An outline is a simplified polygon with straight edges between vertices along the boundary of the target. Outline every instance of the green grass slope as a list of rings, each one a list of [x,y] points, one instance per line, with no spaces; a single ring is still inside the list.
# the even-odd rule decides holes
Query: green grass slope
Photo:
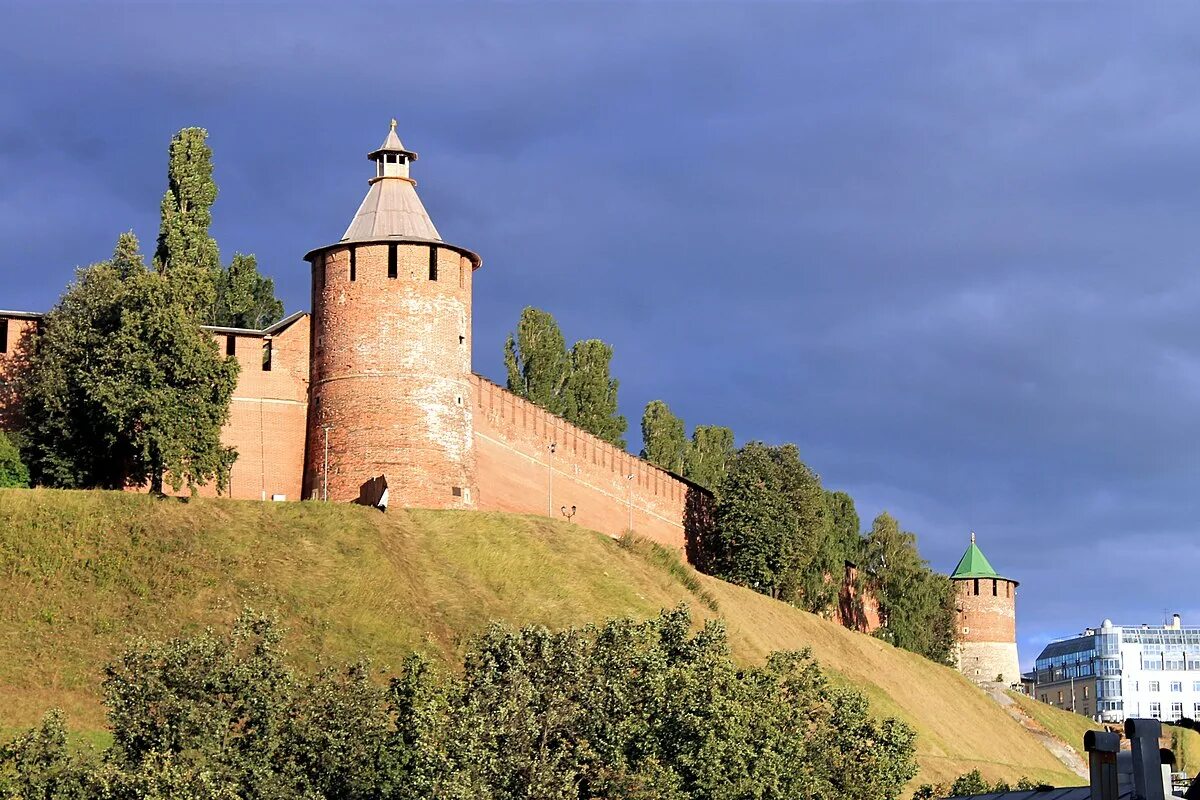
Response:
[[[857,686],[869,696],[877,713],[900,716],[918,730],[919,781],[943,781],[975,768],[991,779],[1029,777],[1064,785],[1080,782],[988,697],[954,671],[749,591],[695,573],[576,526],[534,517],[486,513],[416,511],[381,513],[348,505],[198,500],[183,502],[122,493],[0,489],[0,729],[30,725],[50,706],[63,707],[76,730],[95,733],[104,727],[98,692],[101,666],[133,635],[160,637],[230,622],[244,605],[278,612],[290,630],[288,646],[296,664],[343,663],[366,655],[378,666],[396,665],[414,648],[453,662],[467,639],[493,619],[559,627],[618,616],[646,617],[684,601],[697,618],[724,617],[736,658],[755,663],[773,650],[809,647],[836,679]]]

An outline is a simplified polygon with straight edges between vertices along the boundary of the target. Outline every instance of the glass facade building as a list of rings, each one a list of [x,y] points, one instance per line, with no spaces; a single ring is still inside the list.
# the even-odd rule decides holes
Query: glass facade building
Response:
[[[1080,635],[1049,643],[1035,660],[1035,699],[1105,722],[1120,722],[1129,717],[1151,717],[1166,720],[1177,720],[1183,717],[1200,719],[1200,627],[1184,627],[1177,614],[1170,623],[1159,626],[1115,626],[1107,619],[1099,629],[1088,629]]]

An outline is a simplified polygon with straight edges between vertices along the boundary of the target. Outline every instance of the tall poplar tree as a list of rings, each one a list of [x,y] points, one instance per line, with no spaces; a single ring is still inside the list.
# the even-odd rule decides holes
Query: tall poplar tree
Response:
[[[641,424],[643,443],[641,457],[662,468],[677,473],[682,473],[686,439],[684,422],[673,414],[666,403],[660,400],[654,400],[647,404],[644,411]]]
[[[509,334],[505,347],[505,363],[507,371],[507,386],[510,391],[557,415],[564,416],[566,411],[566,388],[571,365],[562,333],[553,317],[549,313],[533,307],[526,307],[522,312],[515,335]]]
[[[207,145],[207,130],[190,126],[181,130],[174,136],[169,148],[168,186],[161,203],[161,222],[154,261],[157,271],[166,276],[170,289],[188,311],[203,322],[207,322],[216,299],[216,286],[221,268],[217,243],[209,233],[212,206],[217,196],[217,187],[213,177],[212,149]]]
[[[626,418],[618,413],[618,381],[610,376],[610,368],[613,351],[611,346],[597,338],[577,342],[570,351],[571,369],[568,375],[565,391],[565,415],[567,420],[598,437],[618,447],[625,448],[624,434],[628,426]]]
[[[720,426],[696,426],[691,439],[685,447],[683,476],[715,492],[725,475],[727,466],[735,451],[733,431],[729,428]]]

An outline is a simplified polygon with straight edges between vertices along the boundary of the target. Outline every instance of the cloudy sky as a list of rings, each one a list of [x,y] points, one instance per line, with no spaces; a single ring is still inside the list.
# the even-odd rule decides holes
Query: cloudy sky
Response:
[[[475,292],[475,369],[502,379],[501,343],[525,304],[551,310],[570,339],[600,337],[614,344],[623,412],[636,424],[646,401],[663,398],[690,424],[729,424],[740,440],[794,441],[828,486],[852,493],[865,524],[883,508],[898,516],[936,568],[952,570],[973,529],[996,568],[1022,581],[1019,625],[1023,664],[1048,640],[1111,617],[1119,623],[1157,622],[1169,611],[1200,624],[1200,491],[1200,16],[1189,5],[979,4],[553,4],[343,6],[336,11],[294,4],[0,5],[5,38],[0,66],[0,308],[46,310],[78,266],[105,257],[120,231],[132,228],[152,249],[171,133],[191,124],[209,129],[220,189],[213,229],[223,253],[255,252],[291,311],[308,307],[305,251],[338,239],[367,189],[368,161],[394,115],[405,143],[422,154],[414,169],[424,201],[445,239],[483,254]]]

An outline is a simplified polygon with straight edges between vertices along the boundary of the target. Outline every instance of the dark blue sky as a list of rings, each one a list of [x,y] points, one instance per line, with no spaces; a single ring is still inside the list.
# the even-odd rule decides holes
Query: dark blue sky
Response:
[[[46,310],[79,266],[106,257],[119,232],[132,227],[152,250],[170,135],[187,124],[209,129],[220,189],[213,230],[224,254],[255,252],[291,311],[308,307],[305,251],[339,238],[367,188],[366,152],[382,141],[390,116],[421,159],[413,168],[424,201],[445,239],[483,254],[475,292],[475,369],[502,380],[501,343],[525,304],[551,310],[570,339],[600,337],[614,344],[623,411],[636,426],[644,403],[662,397],[689,423],[729,424],[741,440],[794,441],[828,486],[852,493],[865,523],[885,507],[899,517],[937,569],[951,570],[973,529],[997,569],[1023,582],[1018,612],[1023,664],[1049,639],[1101,621],[1156,622],[1168,611],[1199,623],[1200,335],[1200,15],[1186,4],[651,4],[312,5],[0,4],[0,276],[0,307]]]

